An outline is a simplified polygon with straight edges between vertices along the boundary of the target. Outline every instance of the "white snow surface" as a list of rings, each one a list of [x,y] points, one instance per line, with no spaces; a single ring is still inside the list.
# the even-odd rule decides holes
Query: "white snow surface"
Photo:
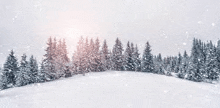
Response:
[[[13,88],[6,90],[0,91],[0,107],[3,108],[220,108],[220,83],[215,84],[201,83],[193,82],[185,80],[167,76],[154,74],[137,72],[123,72],[109,71],[107,72],[99,72],[87,73],[86,76],[78,75],[68,78],[50,82],[38,84],[34,84],[22,87]]]

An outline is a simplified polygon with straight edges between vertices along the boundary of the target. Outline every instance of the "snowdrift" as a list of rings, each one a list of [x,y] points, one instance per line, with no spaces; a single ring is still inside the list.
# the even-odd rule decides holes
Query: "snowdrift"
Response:
[[[220,108],[220,85],[216,84],[198,83],[167,76],[147,73],[131,72],[121,72],[110,71],[106,72],[99,72],[87,73],[86,76],[78,75],[65,79],[61,79],[56,81],[45,83],[29,85],[28,86],[9,89],[8,90],[0,91],[0,107],[3,108],[53,108],[122,108],[178,108]]]

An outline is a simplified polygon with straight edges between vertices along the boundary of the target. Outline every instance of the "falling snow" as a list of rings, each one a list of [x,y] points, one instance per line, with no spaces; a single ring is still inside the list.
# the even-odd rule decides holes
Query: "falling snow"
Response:
[[[215,23],[212,23],[212,26],[215,26]]]

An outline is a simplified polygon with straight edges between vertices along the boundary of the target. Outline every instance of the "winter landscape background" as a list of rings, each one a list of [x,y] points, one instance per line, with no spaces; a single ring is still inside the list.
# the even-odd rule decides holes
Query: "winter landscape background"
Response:
[[[57,0],[29,0],[31,1],[19,0],[9,2],[5,0],[0,2],[0,52],[0,95],[1,97],[0,102],[3,107],[62,107],[65,103],[65,107],[104,107],[108,106],[121,107],[219,107],[218,102],[219,98],[220,52],[219,28],[220,10],[219,12],[220,3],[214,0],[210,1],[200,0],[169,0],[165,1],[161,0],[152,1],[148,0],[103,1],[89,0],[74,1],[68,0],[61,1]],[[118,102],[119,96],[122,101]],[[61,101],[64,99],[68,99],[68,101]],[[78,99],[85,100],[82,102]],[[101,96],[105,100],[100,99]]]
[[[191,49],[191,44],[194,37],[198,38],[204,41],[212,40],[216,44],[220,34],[219,28],[220,6],[219,2],[215,0],[206,1],[206,0],[158,0],[154,1],[148,0],[126,0],[114,1],[110,0],[106,1],[94,0],[82,0],[78,1],[66,0],[28,0],[30,1],[22,0],[12,0],[14,1],[1,0],[0,5],[0,26],[1,30],[0,39],[0,64],[3,65],[7,56],[11,49],[16,50],[16,55],[21,56],[24,52],[28,55],[34,54],[38,60],[41,60],[46,46],[47,39],[52,36],[66,39],[70,58],[76,47],[77,42],[81,36],[93,38],[99,37],[100,41],[107,40],[110,48],[112,48],[114,44],[114,40],[119,36],[124,46],[128,40],[138,44],[141,54],[144,49],[146,41],[150,41],[153,49],[152,53],[154,54],[163,53],[164,56],[176,55],[180,52],[183,53],[186,49],[188,53]]]

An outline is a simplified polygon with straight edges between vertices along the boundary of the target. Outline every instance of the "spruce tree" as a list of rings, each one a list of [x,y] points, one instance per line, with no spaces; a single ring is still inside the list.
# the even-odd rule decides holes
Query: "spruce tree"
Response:
[[[132,58],[134,63],[135,71],[141,71],[141,60],[139,56],[140,55],[137,45],[136,46],[134,49],[134,50],[132,54]]]
[[[115,44],[112,51],[112,55],[113,69],[117,71],[122,71],[123,69],[123,57],[122,53],[123,51],[123,47],[121,42],[118,37],[115,42]]]
[[[58,42],[57,47],[56,45],[56,49],[55,53],[56,51],[56,56],[54,61],[56,78],[58,78],[62,77],[64,73],[63,68],[64,67],[63,62],[64,61],[63,56],[63,50],[61,38]]]
[[[56,74],[55,63],[56,56],[55,55],[55,49],[54,51],[55,45],[53,43],[51,36],[48,40],[48,44],[47,42],[48,47],[46,49],[46,54],[44,55],[45,59],[43,60],[44,64],[44,68],[46,73],[48,76],[47,80],[55,80],[57,76]]]
[[[69,63],[70,60],[68,56],[67,48],[65,39],[63,39],[62,44],[62,56],[64,64]]]
[[[89,70],[93,72],[95,71],[96,64],[95,61],[95,45],[93,39],[90,40],[89,49],[89,56],[88,54],[89,58]]]
[[[82,74],[83,74],[84,77],[86,69],[84,62],[85,64],[85,54],[84,50],[85,52],[84,47],[84,39],[81,35],[81,37],[78,43],[76,52],[75,53],[74,57],[74,61],[76,65],[77,71],[77,73]]]
[[[85,62],[84,64],[86,69],[85,70],[86,72],[90,72],[90,68],[89,55],[89,46],[88,37],[86,37],[85,46],[84,45],[84,50],[85,56],[84,54]]]
[[[110,55],[107,44],[106,40],[104,40],[101,51],[101,55],[102,69],[105,71],[110,69],[111,63],[110,59]]]
[[[5,83],[4,88],[6,88],[14,86],[16,83],[16,78],[15,76],[19,70],[18,65],[17,59],[14,54],[14,52],[12,49],[10,53],[9,55],[10,56],[8,56],[3,68],[4,68],[3,71],[3,76],[5,79]]]
[[[186,51],[185,50],[183,56],[182,60],[182,64],[181,62],[180,67],[181,71],[178,72],[178,77],[181,78],[185,78],[186,72],[187,74],[188,66],[189,65],[188,62],[189,62],[188,59],[189,59],[188,55]]]
[[[69,59],[67,55],[68,54],[67,52],[65,40],[64,38],[62,42],[61,39],[60,39],[56,48],[56,55],[54,64],[55,64],[56,77],[58,78],[66,76],[65,75],[65,71],[64,73],[65,67],[69,62]]]
[[[154,62],[155,68],[155,73],[162,74],[164,74],[163,67],[163,63],[161,54],[159,52],[158,56],[156,56],[154,61],[156,62]]]
[[[29,77],[30,68],[28,67],[28,63],[26,59],[27,57],[25,53],[24,55],[23,53],[22,58],[20,62],[20,65],[19,70],[16,76],[16,86],[23,86],[29,84],[30,75]]]
[[[33,55],[31,55],[29,62],[29,74],[30,80],[29,78],[29,83],[33,83],[37,82],[37,77],[38,69],[38,65],[36,59],[35,60]]]
[[[199,82],[203,80],[202,75],[200,69],[201,65],[199,57],[200,57],[200,50],[201,50],[199,45],[200,45],[198,40],[194,38],[193,43],[192,49],[191,51],[191,55],[190,59],[189,66],[187,74],[187,79],[194,81],[195,81]]]
[[[151,47],[148,41],[146,44],[146,45],[145,49],[143,53],[141,64],[141,71],[144,72],[154,72],[154,69],[153,56],[151,53]]]
[[[126,51],[125,49],[124,56],[124,69],[127,71],[134,71],[135,70],[134,63],[132,57],[132,49],[131,49],[129,41],[128,40]]]
[[[207,57],[206,55],[206,78],[210,81],[217,80],[219,76],[218,77],[219,73],[218,64],[217,58],[215,45],[214,47],[211,41],[207,46],[208,46],[208,49],[206,53]]]
[[[183,70],[181,68],[182,60],[182,56],[180,52],[179,52],[176,63],[175,69],[175,73],[178,73]]]
[[[103,71],[101,61],[101,56],[99,48],[100,50],[100,43],[98,38],[97,37],[95,44],[95,48],[94,46],[95,50],[95,71],[98,72]]]
[[[37,81],[38,83],[45,82],[46,82],[48,77],[45,71],[44,62],[42,61],[40,66],[40,70],[38,72],[37,77]]]

